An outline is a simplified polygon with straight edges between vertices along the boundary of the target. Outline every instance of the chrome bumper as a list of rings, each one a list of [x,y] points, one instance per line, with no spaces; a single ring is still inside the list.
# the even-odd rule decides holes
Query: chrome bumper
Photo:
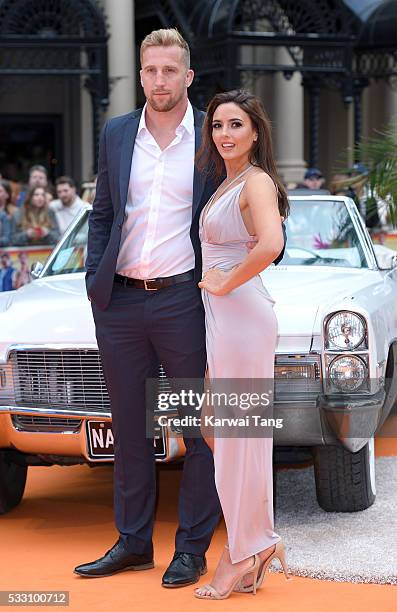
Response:
[[[0,406],[0,448],[12,448],[26,454],[35,455],[50,455],[70,457],[75,457],[89,464],[109,462],[113,460],[108,458],[90,457],[87,439],[86,422],[92,420],[111,421],[110,415],[86,415],[66,414],[48,410],[39,412],[35,409]],[[157,462],[162,463],[174,461],[183,457],[185,453],[185,446],[182,437],[177,435],[167,427],[164,431],[165,456],[155,458]],[[20,415],[24,419],[18,419]]]
[[[12,346],[9,353],[10,360],[0,368],[6,376],[7,388],[3,389],[3,403],[9,405],[0,405],[0,448],[14,447],[24,453],[58,455],[81,458],[88,463],[109,461],[109,458],[92,460],[88,452],[86,426],[88,420],[111,421],[111,412],[100,364],[98,350],[91,346],[71,347],[55,346],[32,347],[26,346]],[[276,356],[275,367],[276,399],[274,406],[275,417],[284,419],[285,426],[281,429],[274,429],[274,445],[315,445],[324,443],[321,421],[314,399],[322,389],[320,354],[301,355],[280,354]],[[185,448],[181,434],[165,427],[165,457],[157,460],[163,462],[173,461],[185,455]],[[41,427],[37,431],[16,425],[14,415],[36,418],[74,421],[74,427]],[[160,368],[159,383],[161,390],[167,390],[167,382],[164,371]],[[293,380],[294,396],[292,401],[290,390],[291,381],[299,374],[300,380]],[[310,401],[301,401],[310,397]]]

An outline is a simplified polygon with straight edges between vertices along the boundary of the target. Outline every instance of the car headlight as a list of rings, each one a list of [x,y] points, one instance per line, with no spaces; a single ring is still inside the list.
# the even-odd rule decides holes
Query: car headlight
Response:
[[[329,377],[331,381],[336,387],[342,391],[354,391],[360,387],[367,376],[367,368],[365,363],[360,357],[354,356],[340,356],[342,357],[337,357],[329,364]]]
[[[330,317],[326,324],[325,337],[327,348],[339,350],[353,350],[360,346],[366,335],[366,328],[364,320],[357,314],[347,311],[341,311]]]

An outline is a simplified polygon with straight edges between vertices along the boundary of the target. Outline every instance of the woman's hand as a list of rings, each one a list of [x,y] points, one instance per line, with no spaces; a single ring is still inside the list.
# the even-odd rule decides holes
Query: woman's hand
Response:
[[[204,275],[202,279],[198,284],[200,288],[204,289],[210,293],[217,296],[221,296],[226,295],[230,291],[227,287],[227,282],[230,276],[230,272],[226,272],[221,270],[217,268],[210,268]]]

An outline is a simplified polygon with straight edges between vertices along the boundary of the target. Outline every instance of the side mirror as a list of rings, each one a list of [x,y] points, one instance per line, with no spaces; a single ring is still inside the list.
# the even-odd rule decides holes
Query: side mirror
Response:
[[[33,279],[35,279],[39,278],[40,275],[43,270],[44,267],[42,263],[40,262],[36,262],[31,265],[31,274]]]

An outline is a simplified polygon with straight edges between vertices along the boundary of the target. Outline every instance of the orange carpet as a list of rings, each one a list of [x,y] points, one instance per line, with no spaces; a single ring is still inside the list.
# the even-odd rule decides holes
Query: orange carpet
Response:
[[[26,492],[22,504],[12,512],[0,518],[0,590],[65,590],[70,592],[70,609],[91,611],[116,609],[122,611],[155,611],[191,609],[203,611],[213,607],[224,610],[280,612],[361,612],[365,610],[391,612],[397,610],[397,587],[385,585],[359,585],[294,577],[288,583],[281,574],[268,574],[263,587],[255,598],[249,594],[235,594],[228,600],[221,602],[208,602],[195,599],[192,594],[193,587],[167,591],[160,586],[162,575],[173,553],[173,541],[176,524],[176,502],[180,470],[176,467],[162,467],[159,471],[159,485],[160,497],[155,532],[155,569],[142,572],[127,572],[103,579],[82,579],[72,573],[73,566],[100,557],[117,539],[112,512],[112,468],[106,467],[91,469],[86,466],[70,467],[30,468]],[[203,580],[211,576],[225,540],[224,526],[220,524],[208,553],[209,574]],[[377,455],[397,455],[397,438],[379,437],[376,445]]]

